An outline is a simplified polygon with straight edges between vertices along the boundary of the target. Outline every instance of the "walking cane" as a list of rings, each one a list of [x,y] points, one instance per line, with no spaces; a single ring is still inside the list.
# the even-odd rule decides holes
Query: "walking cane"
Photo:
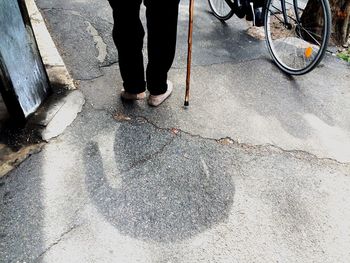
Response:
[[[193,26],[193,22],[194,4],[194,0],[190,0],[189,11],[189,21],[188,40],[188,49],[187,64],[187,68],[186,87],[185,101],[184,104],[185,106],[189,106],[190,80],[191,70],[192,50],[192,42]]]

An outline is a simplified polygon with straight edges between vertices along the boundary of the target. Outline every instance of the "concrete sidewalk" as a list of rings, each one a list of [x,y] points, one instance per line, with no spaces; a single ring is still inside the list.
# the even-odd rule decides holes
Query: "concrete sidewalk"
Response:
[[[149,108],[145,102],[124,105],[119,99],[121,81],[117,64],[117,54],[111,38],[112,18],[107,1],[77,0],[69,1],[37,0],[67,67],[75,80],[79,80],[87,103],[73,125],[61,136],[44,147],[41,152],[32,156],[0,182],[0,262],[249,262],[347,262],[350,255],[350,137],[350,66],[328,56],[319,68],[305,76],[293,78],[283,75],[269,59],[264,43],[246,35],[247,23],[234,17],[226,24],[219,23],[209,12],[207,2],[197,2],[194,34],[192,91],[190,109],[183,109],[187,26],[187,1],[181,2],[177,58],[170,75],[176,87],[173,96],[159,108]]]

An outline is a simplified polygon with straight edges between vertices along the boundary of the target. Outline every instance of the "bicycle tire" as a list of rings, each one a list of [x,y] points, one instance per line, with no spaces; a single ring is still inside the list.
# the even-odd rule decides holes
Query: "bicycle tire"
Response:
[[[215,17],[221,21],[225,21],[229,19],[233,16],[234,12],[231,8],[225,1],[226,0],[208,0],[209,5],[212,12]],[[222,9],[225,9],[221,12],[219,11]]]
[[[323,27],[321,33],[312,32],[301,23],[297,17],[302,17],[302,13],[305,9],[294,5],[298,1],[290,0],[288,1],[293,1],[293,9],[295,18],[291,15],[292,11],[287,14],[288,18],[292,21],[290,30],[287,24],[281,26],[282,22],[276,23],[278,16],[282,17],[283,13],[275,6],[271,6],[278,1],[276,0],[268,0],[267,2],[264,21],[265,26],[264,26],[268,50],[272,58],[278,67],[287,74],[294,75],[303,75],[313,70],[321,61],[326,53],[331,31],[331,15],[329,3],[327,0],[315,0],[319,3],[322,10],[323,22]],[[296,35],[291,37],[283,36],[285,40],[280,40],[277,35],[279,34],[283,35],[283,33],[277,33],[274,37],[271,31],[271,23],[275,23],[272,27],[278,27],[283,31],[283,27]],[[304,66],[294,67],[283,60],[283,56],[287,58],[293,58],[295,66],[296,65],[304,62]],[[281,45],[284,44],[289,53],[281,55],[276,48],[277,44]],[[292,40],[297,40],[297,43],[290,43]],[[294,49],[295,54],[291,54],[291,49]],[[271,16],[272,14],[275,21],[271,21]],[[292,23],[296,23],[294,30]],[[272,11],[273,8],[280,12]],[[285,2],[289,4],[291,2]]]

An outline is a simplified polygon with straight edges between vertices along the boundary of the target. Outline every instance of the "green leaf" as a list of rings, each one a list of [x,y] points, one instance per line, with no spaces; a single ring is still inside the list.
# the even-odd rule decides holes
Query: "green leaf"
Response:
[[[338,52],[337,57],[348,62],[350,62],[350,52],[346,51],[345,52],[339,53]]]

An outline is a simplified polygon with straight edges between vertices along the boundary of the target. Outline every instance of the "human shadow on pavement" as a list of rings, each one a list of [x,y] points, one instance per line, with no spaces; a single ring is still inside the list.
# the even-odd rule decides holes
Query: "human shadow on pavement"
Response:
[[[228,216],[233,203],[234,190],[235,190],[231,175],[226,171],[224,162],[215,142],[207,143],[200,139],[181,134],[157,129],[150,125],[137,121],[130,123],[123,123],[115,132],[115,139],[112,152],[113,158],[108,160],[115,163],[106,163],[109,158],[104,156],[107,152],[105,143],[102,138],[91,141],[84,150],[84,162],[86,174],[86,184],[89,195],[98,210],[110,224],[114,226],[121,234],[141,240],[167,243],[184,240],[203,232],[225,220]]]

